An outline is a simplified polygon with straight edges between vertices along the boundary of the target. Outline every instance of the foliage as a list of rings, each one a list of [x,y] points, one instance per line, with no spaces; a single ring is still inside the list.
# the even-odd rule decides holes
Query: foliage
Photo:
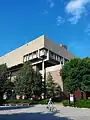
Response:
[[[0,94],[4,93],[4,92],[6,88],[6,87],[5,83],[7,79],[7,74],[6,76],[7,71],[7,67],[6,64],[2,64],[1,66],[0,64]]]
[[[76,107],[85,108],[90,108],[90,100],[78,100],[80,101],[76,101],[75,104]]]
[[[45,99],[40,101],[39,100],[39,104],[48,104],[49,99]]]
[[[41,87],[40,87],[42,83],[41,82],[41,75],[38,71],[34,71],[30,63],[30,61],[29,61],[25,63],[24,64],[22,68],[21,68],[20,72],[17,76],[15,82],[15,91],[17,95],[24,95],[28,97],[32,97],[34,95],[40,96],[41,94]]]
[[[80,90],[85,91],[90,91],[90,58],[78,59],[80,58],[76,58],[69,61],[69,62],[64,65],[61,71],[61,73],[64,83],[64,90],[69,92],[73,92],[79,88]]]
[[[63,103],[64,106],[70,106],[74,107],[75,105],[75,107],[84,108],[90,108],[90,100],[79,100],[74,102],[76,103],[69,103],[69,100],[64,100]]]
[[[7,100],[3,103],[8,104],[16,105],[14,104],[22,105],[20,104],[24,105],[28,105],[37,104],[39,102],[37,101],[33,101],[35,100],[31,101],[27,99],[23,100],[24,99],[17,99],[19,100],[15,99],[9,99]]]
[[[8,80],[8,72],[7,65],[6,64],[2,64],[1,66],[0,64],[0,103],[2,103],[3,99],[2,101],[4,93],[6,92],[8,95],[8,93],[12,88],[12,84],[10,80],[9,78]]]
[[[9,72],[6,64],[2,64],[1,66],[0,64],[0,103],[2,103],[3,99],[2,101],[4,93],[6,93],[7,97],[9,93],[10,94],[14,86],[14,84],[10,81],[12,80],[8,79],[8,74]]]
[[[61,90],[60,86],[56,83],[54,83],[54,81],[50,72],[49,72],[46,82],[47,96],[52,96],[59,95]]]
[[[63,100],[63,105],[65,106],[69,106],[69,100]]]

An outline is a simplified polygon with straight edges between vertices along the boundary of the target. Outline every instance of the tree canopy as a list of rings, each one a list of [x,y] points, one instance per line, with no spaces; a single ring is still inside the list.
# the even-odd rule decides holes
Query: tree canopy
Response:
[[[64,82],[64,90],[69,92],[73,92],[79,88],[79,89],[83,91],[87,91],[90,92],[90,58],[84,58],[82,59],[77,58],[73,59],[66,63],[63,67],[61,71],[62,78]]]
[[[49,73],[47,77],[46,84],[47,96],[55,96],[60,95],[61,88],[60,87],[56,82],[55,84],[52,76],[50,72]]]
[[[6,64],[2,64],[1,66],[0,64],[0,99],[3,99],[3,95],[6,91],[7,93],[8,94],[12,89],[13,84],[10,79],[8,79],[8,69]]]
[[[42,83],[41,82],[41,75],[38,71],[34,71],[34,70],[31,65],[29,60],[28,62],[24,63],[23,67],[21,68],[20,72],[17,76],[15,82],[15,91],[17,95],[24,95],[28,97],[30,97],[34,95],[40,96],[41,94],[41,87],[40,87]]]
[[[6,84],[7,77],[6,72],[7,74],[7,68],[6,64],[2,64],[1,66],[0,64],[0,94],[3,94],[5,91],[6,87],[5,82]]]

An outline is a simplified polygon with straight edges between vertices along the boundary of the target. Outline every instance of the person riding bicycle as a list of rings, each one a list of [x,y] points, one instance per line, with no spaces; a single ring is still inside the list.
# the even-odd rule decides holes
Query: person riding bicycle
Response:
[[[47,105],[48,109],[52,104],[53,107],[53,97],[51,97],[48,102],[48,107]]]
[[[48,102],[47,108],[51,111],[54,112],[52,111],[57,111],[57,109],[54,105],[54,101],[55,101],[54,97],[51,97]]]

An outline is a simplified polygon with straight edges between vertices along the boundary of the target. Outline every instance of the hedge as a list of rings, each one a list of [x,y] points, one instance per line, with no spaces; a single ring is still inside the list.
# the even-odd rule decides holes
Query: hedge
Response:
[[[45,99],[38,102],[40,104],[48,104],[49,99]]]
[[[39,103],[36,101],[25,100],[19,99],[20,100],[14,99],[8,99],[10,100],[6,100],[4,103],[4,104],[8,104],[15,105],[15,104],[22,105],[20,104],[25,105],[31,105]]]
[[[46,99],[38,101],[32,100],[33,101],[29,100],[25,100],[19,99],[20,100],[14,99],[11,99],[7,100],[3,103],[7,104],[16,105],[14,104],[22,105],[20,104],[24,105],[28,105],[41,104],[47,104],[49,99]]]
[[[76,103],[69,103],[69,100],[64,100],[63,103],[64,106],[69,106],[82,108],[90,108],[90,100],[79,100],[74,102]]]

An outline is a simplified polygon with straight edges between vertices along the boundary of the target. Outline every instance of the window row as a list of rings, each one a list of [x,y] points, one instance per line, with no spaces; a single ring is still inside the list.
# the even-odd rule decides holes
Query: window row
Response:
[[[63,57],[58,55],[55,53],[50,51],[50,58],[55,59],[53,60],[61,61],[61,63],[64,61],[64,63],[68,61],[68,59],[64,58]],[[63,60],[63,59],[64,59],[65,60]]]
[[[23,56],[23,60],[24,62],[38,57],[38,51],[36,51],[34,52]]]

